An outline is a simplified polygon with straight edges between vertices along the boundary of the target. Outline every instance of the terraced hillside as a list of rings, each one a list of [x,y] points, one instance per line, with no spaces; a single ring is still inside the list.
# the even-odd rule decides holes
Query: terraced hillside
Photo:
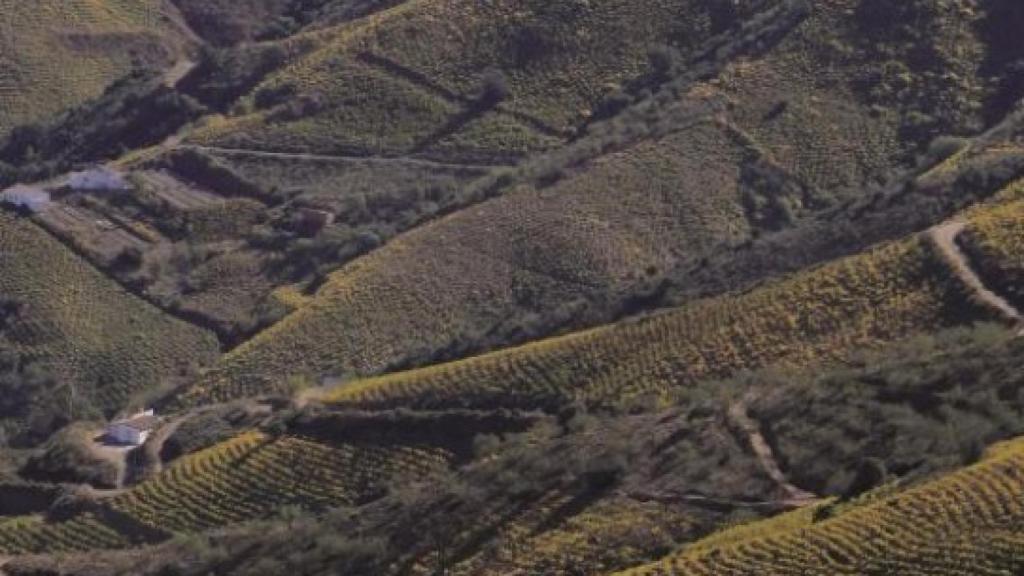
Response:
[[[16,517],[0,521],[0,549],[5,555],[27,554],[45,552],[66,552],[125,547],[133,544],[132,540],[120,533],[113,527],[101,521],[92,514],[85,514],[74,520],[57,524],[48,523],[41,517]]]
[[[864,2],[817,3],[809,17],[762,56],[738,57],[713,78],[660,94],[654,100],[671,112],[655,129],[626,127],[612,144],[596,137],[593,147],[611,152],[555,172],[554,181],[499,191],[504,196],[422,226],[332,274],[309,305],[235,351],[200,384],[205,389],[268,390],[294,374],[351,378],[468,355],[474,351],[542,337],[560,329],[595,323],[588,315],[629,294],[655,292],[664,273],[683,263],[692,269],[711,255],[718,256],[754,238],[770,236],[833,204],[855,201],[880,180],[905,167],[935,134],[977,126],[988,93],[975,81],[986,55],[979,13],[962,22],[947,20],[948,12],[916,3],[912,14],[933,26],[936,36],[924,39],[942,66],[962,72],[964,85],[947,85],[934,78],[935,70],[915,59],[895,29],[881,30],[875,42],[864,42],[862,33],[876,23]],[[373,26],[351,28],[348,42],[399,58],[391,44],[400,35],[389,28],[444,4],[424,2],[407,4],[371,19]],[[871,76],[882,45],[916,91],[949,104],[921,111],[882,89],[883,80]],[[226,120],[209,132],[242,139],[217,145],[260,148],[264,145],[243,141],[249,126],[263,125],[257,114]],[[434,74],[462,87],[470,74],[437,69]],[[304,60],[267,82],[272,86],[307,68]],[[597,15],[614,4],[592,4],[582,13]],[[947,55],[944,47],[955,38],[966,49]],[[552,124],[565,117],[554,113],[544,118]],[[792,142],[814,142],[797,148]],[[675,73],[685,75],[685,63]]]
[[[861,574],[949,574],[993,575],[1018,573],[1024,565],[1024,552],[1019,527],[1024,514],[1024,481],[1024,442],[1017,440],[992,448],[982,462],[915,488],[841,507],[824,503],[811,513],[806,511],[714,535],[706,543],[697,543],[658,563],[621,573],[627,575],[745,575],[758,573],[814,575]]]
[[[190,137],[193,142],[226,147],[298,152],[378,154],[422,153],[473,158],[513,157],[555,146],[587,119],[615,89],[642,78],[650,71],[646,53],[656,44],[676,45],[687,56],[697,51],[722,24],[714,21],[709,3],[652,1],[640,3],[612,0],[558,4],[529,0],[507,0],[482,4],[446,0],[407,2],[373,16],[317,34],[323,45],[305,58],[274,75],[257,88],[253,102],[256,112],[209,125]]]
[[[162,2],[158,0],[42,0],[30,3],[6,0],[0,5],[0,136],[16,125],[45,120],[64,109],[100,94],[106,86],[136,65],[158,68],[168,65],[175,60],[183,42],[183,33],[162,11]]]
[[[0,521],[0,554],[13,554],[118,548],[138,544],[140,537],[161,540],[175,533],[191,533],[232,524],[267,518],[288,507],[316,510],[361,504],[383,494],[392,480],[417,478],[447,468],[450,453],[431,447],[328,444],[297,436],[270,437],[258,432],[247,432],[201,452],[184,457],[159,476],[111,498],[97,502],[93,511],[86,510],[65,520],[36,517],[17,517]]]
[[[21,182],[0,210],[0,572],[14,576],[515,575],[1024,575],[1024,105],[1023,5],[1017,0],[50,0],[27,3],[0,2],[0,181]],[[141,446],[114,446],[107,422],[131,408],[154,406],[161,418]],[[51,195],[42,209],[17,205],[30,187]]]
[[[124,290],[30,221],[0,212],[0,294],[6,304],[0,339],[28,361],[38,362],[57,377],[60,389],[46,391],[54,397],[29,398],[30,403],[66,403],[69,394],[81,416],[111,415],[121,409],[135,395],[188,374],[191,369],[212,361],[218,353],[218,343],[212,334],[170,317]],[[27,409],[4,414],[5,419],[26,417]]]
[[[1008,200],[1005,204],[990,210],[980,210],[969,218],[964,236],[964,246],[978,265],[984,277],[1017,306],[1024,304],[1024,245],[1024,199]]]
[[[393,448],[339,444],[334,446],[298,437],[269,438],[257,433],[250,433],[183,459],[154,480],[144,483],[110,502],[112,508],[154,528],[178,532],[193,532],[248,520],[263,518],[288,505],[316,509],[359,504],[381,493],[391,478],[413,478],[445,466],[448,457],[443,451],[401,447]]]
[[[322,574],[360,559],[361,574],[429,574],[444,566],[454,574],[567,573],[605,574],[664,557],[674,548],[688,554],[763,535],[815,530],[860,508],[891,500],[940,476],[977,461],[981,452],[969,446],[1019,436],[1024,399],[1015,393],[1022,381],[1023,341],[1005,329],[983,326],[916,336],[840,368],[790,372],[764,371],[728,381],[704,381],[678,393],[657,409],[588,414],[579,410],[549,417],[530,416],[533,426],[497,436],[484,434],[469,442],[481,423],[512,411],[431,413],[399,412],[366,413],[309,411],[295,422],[320,422],[315,438],[351,438],[354,444],[401,437],[433,441],[442,428],[461,445],[452,469],[439,475],[412,472],[416,481],[396,487],[369,503],[312,516],[248,525],[117,553],[91,553],[55,559],[15,558],[9,566],[13,574],[159,574],[169,566],[183,567],[187,574],[204,574],[215,565],[228,566],[227,574],[245,574],[257,569]],[[197,495],[216,516],[223,512],[215,497],[234,502],[264,480],[220,492],[215,469],[234,470],[197,463],[261,437],[249,434],[178,462],[184,475],[169,476],[139,493],[152,502],[182,501],[188,510],[198,510]],[[737,398],[748,404],[789,480],[826,497],[790,515],[771,516],[795,505],[752,450],[747,435],[730,423]],[[871,514],[907,513],[911,521],[893,527],[945,522],[940,505],[902,504],[892,508],[879,504]],[[1005,496],[983,496],[994,507],[1018,507],[1019,481],[1008,475]],[[334,486],[333,475],[319,469],[302,485],[304,494]],[[882,473],[867,481],[859,471],[867,459]],[[944,529],[954,531],[967,525],[953,518]],[[937,558],[930,573],[949,573]],[[746,568],[750,575],[768,571],[763,564]],[[957,493],[971,495],[972,487],[960,482]],[[751,522],[750,518],[773,516],[770,524]],[[431,451],[412,457],[429,463]],[[310,542],[296,551],[295,540]],[[265,498],[278,502],[273,489]]]
[[[801,365],[840,359],[858,348],[878,346],[911,333],[984,318],[985,314],[973,306],[965,290],[920,240],[909,240],[852,257],[743,294],[707,300],[646,319],[528,345],[475,358],[342,386],[327,395],[328,402],[366,406],[431,406],[472,405],[497,406],[575,400],[610,405],[646,392],[658,392],[706,378],[726,376],[735,372],[777,363]]]
[[[619,292],[646,281],[681,258],[718,243],[737,244],[751,234],[735,165],[745,153],[726,128],[708,119],[687,131],[681,131],[626,153],[610,155],[579,176],[542,192],[528,187],[413,230],[333,274],[307,305],[226,356],[220,366],[204,378],[203,386],[226,399],[247,389],[269,391],[277,382],[294,374],[358,375],[376,372],[405,357],[443,347],[456,340],[484,333],[507,317],[526,314],[572,316],[571,302],[593,291]],[[693,175],[716,152],[724,157],[716,164],[724,174]],[[711,199],[702,193],[710,188],[719,190]]]

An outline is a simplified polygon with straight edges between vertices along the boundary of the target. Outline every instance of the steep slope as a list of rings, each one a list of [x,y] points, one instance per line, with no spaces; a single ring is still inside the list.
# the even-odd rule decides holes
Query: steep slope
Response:
[[[265,390],[293,375],[351,377],[466,355],[471,351],[544,336],[564,327],[592,324],[591,311],[613,308],[609,302],[655,292],[665,271],[678,268],[707,284],[726,284],[731,270],[704,265],[743,251],[734,249],[757,237],[768,238],[835,202],[844,206],[829,217],[852,220],[869,210],[884,211],[861,197],[880,182],[910,167],[918,150],[938,132],[977,130],[987,94],[977,84],[987,44],[973,26],[981,14],[961,23],[949,9],[915,4],[913,15],[927,21],[937,34],[926,41],[940,64],[923,64],[906,45],[908,31],[888,29],[874,42],[865,42],[862,35],[880,16],[871,14],[867,2],[816,3],[810,16],[762,57],[739,57],[714,79],[661,93],[647,104],[666,110],[656,128],[625,125],[629,118],[612,121],[614,137],[595,129],[579,143],[596,159],[547,172],[549,180],[498,191],[502,196],[414,230],[333,274],[308,305],[232,354],[201,383],[202,388],[239,387],[252,391]],[[883,43],[896,68],[905,68],[916,92],[950,104],[923,111],[893,95],[872,89],[872,66]],[[794,243],[730,290],[741,289],[779,271],[772,266],[799,252],[806,267],[845,253],[841,245],[801,252]],[[408,4],[375,18],[375,35],[354,27],[349,35],[377,39],[394,22],[412,18],[435,3]],[[918,213],[950,212],[947,196],[963,203],[970,193],[985,194],[992,190],[964,189],[948,184],[940,189],[941,200],[914,200],[947,206]],[[872,223],[875,239],[852,250],[927,227],[935,221],[893,228],[890,222]],[[965,85],[949,86],[935,79],[935,66],[962,71]],[[200,134],[243,134],[230,126],[256,120],[244,116]],[[819,223],[848,235],[834,241],[857,244],[857,229]],[[467,75],[438,69],[436,75],[464,87]],[[966,45],[965,51],[947,55],[943,49],[952,38]],[[910,125],[927,113],[927,126]],[[686,63],[675,71],[685,76]]]
[[[679,258],[716,242],[737,243],[750,234],[733,163],[744,153],[723,127],[708,119],[690,131],[682,131],[625,153],[608,156],[580,176],[545,191],[524,188],[414,230],[334,273],[307,306],[229,354],[218,368],[205,377],[202,386],[212,389],[245,386],[254,391],[295,374],[359,375],[376,372],[421,349],[428,355],[454,341],[485,333],[505,318],[527,311],[545,315],[567,303],[562,315],[572,314],[571,303],[583,294],[598,291],[618,292],[656,274]],[[698,172],[710,162],[717,162],[718,171]],[[718,192],[710,198],[702,193],[710,188]]]
[[[27,417],[37,404],[53,409],[69,405],[72,412],[65,417],[89,417],[112,414],[122,409],[132,396],[187,375],[191,369],[212,361],[219,351],[214,335],[171,317],[125,291],[31,222],[0,212],[0,299],[4,302],[0,333],[0,342],[24,358],[36,362],[56,377],[55,389],[42,391],[39,397],[27,397],[28,406],[13,406],[13,411],[3,414],[6,427]],[[11,398],[25,391],[7,390]]]
[[[1019,526],[1024,514],[1024,481],[1024,442],[1017,440],[992,448],[983,462],[918,487],[832,511],[826,504],[812,514],[802,511],[790,516],[712,536],[707,543],[698,543],[656,564],[621,573],[625,575],[741,575],[769,573],[810,575],[867,574],[1003,574],[1019,572],[1024,565],[1024,555]]]
[[[255,112],[214,123],[192,135],[192,142],[237,148],[328,153],[380,154],[426,153],[435,156],[489,159],[512,158],[561,144],[618,89],[651,81],[647,53],[657,45],[675,45],[685,58],[693,57],[714,34],[733,24],[715,19],[718,3],[608,0],[554,4],[532,0],[507,0],[485,3],[469,3],[457,0],[420,0],[407,3],[350,24],[316,32],[320,48],[261,83],[250,100]]]
[[[16,125],[45,120],[50,116],[100,94],[107,85],[136,66],[160,69],[174,61],[184,42],[184,34],[163,11],[161,0],[130,1],[126,0],[44,0],[29,3],[6,0],[0,4],[0,122],[0,137]]]
[[[549,417],[510,412],[329,412],[312,408],[290,421],[306,431],[292,430],[277,438],[249,433],[177,461],[157,479],[113,500],[186,532],[254,513],[263,514],[278,503],[323,504],[323,495],[351,486],[356,470],[385,471],[393,460],[368,458],[366,467],[338,467],[349,447],[362,447],[367,455],[395,454],[395,446],[446,446],[455,456],[450,471],[438,473],[437,450],[401,451],[393,488],[367,504],[298,518],[293,510],[280,519],[197,535],[131,551],[11,560],[11,574],[94,576],[160,574],[174,569],[187,576],[202,576],[216,567],[223,574],[424,574],[444,569],[451,574],[570,573],[603,574],[664,557],[674,548],[685,554],[765,535],[816,527],[977,461],[985,445],[1022,434],[1024,342],[1006,330],[988,325],[915,336],[835,369],[819,367],[806,371],[760,371],[735,380],[697,382],[657,407],[633,406],[628,412],[587,414],[577,409]],[[91,513],[46,523],[36,519],[14,519],[28,539],[43,530],[75,536],[81,547],[127,546],[102,539],[102,528],[81,529],[93,519],[109,520],[102,502]],[[728,412],[741,396],[772,447],[782,470],[769,471]],[[781,471],[792,484],[840,498],[762,523],[750,521],[787,510],[793,503],[772,476]],[[917,524],[947,522],[936,509],[919,503],[895,509],[912,510]],[[1017,487],[985,496],[993,506],[1018,506]],[[944,574],[960,565],[938,558],[929,573]],[[878,474],[866,480],[861,471],[869,461]],[[750,573],[772,572],[768,563],[750,569]],[[953,518],[940,531],[965,526]],[[901,544],[875,549],[880,558]]]
[[[321,510],[341,506],[354,506],[379,496],[389,483],[415,478],[445,467],[448,456],[443,450],[413,447],[364,446],[344,444],[333,445],[293,436],[273,438],[258,432],[249,432],[180,460],[161,475],[109,499],[92,502],[84,512],[64,521],[37,517],[17,517],[0,520],[0,553],[15,554],[118,548],[166,539],[175,533],[192,533],[225,525],[267,518],[287,507]]]
[[[664,314],[452,363],[341,386],[327,396],[330,402],[363,406],[473,406],[532,405],[571,400],[597,404],[614,404],[646,392],[660,392],[704,378],[727,376],[735,372],[775,364],[807,365],[814,362],[841,359],[861,348],[876,346],[914,332],[985,318],[987,314],[970,304],[969,293],[920,240],[915,239],[873,250],[746,293],[701,301]]]
[[[1010,300],[1013,305],[1019,307],[1024,304],[1024,258],[1021,251],[1024,234],[1024,200],[1009,200],[1005,205],[993,210],[979,211],[968,219],[962,241],[965,249],[976,264],[982,276]],[[1022,192],[1019,188],[1016,191],[1018,198]]]

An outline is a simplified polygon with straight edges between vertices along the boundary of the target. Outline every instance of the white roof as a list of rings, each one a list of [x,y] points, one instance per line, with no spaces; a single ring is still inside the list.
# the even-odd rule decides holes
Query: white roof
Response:
[[[68,184],[72,189],[81,190],[119,190],[126,189],[130,187],[127,181],[121,173],[110,168],[102,166],[86,170],[71,173],[68,178]]]
[[[110,426],[113,427],[125,427],[140,431],[148,431],[154,429],[160,421],[159,417],[152,415],[145,415],[130,419],[113,422]]]
[[[0,197],[11,200],[18,199],[49,199],[49,193],[41,188],[22,184],[17,184],[0,192]]]

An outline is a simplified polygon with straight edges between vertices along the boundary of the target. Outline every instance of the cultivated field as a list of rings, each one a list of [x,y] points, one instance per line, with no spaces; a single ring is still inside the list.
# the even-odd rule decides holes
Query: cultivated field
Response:
[[[215,122],[193,134],[191,142],[230,147],[280,151],[390,155],[414,153],[465,159],[502,159],[551,148],[561,142],[592,115],[610,94],[650,72],[647,51],[657,43],[676,45],[684,55],[694,55],[712,34],[710,11],[700,3],[656,1],[637,3],[617,0],[559,5],[533,0],[504,0],[484,4],[442,0],[408,2],[359,21],[315,33],[321,47],[265,81],[255,92],[254,104],[258,109],[251,114]],[[487,81],[499,69],[503,78],[489,89],[500,93],[499,102],[486,101]],[[290,105],[278,106],[274,94],[286,94]]]
[[[18,124],[44,120],[61,111],[100,94],[107,85],[130,70],[133,57],[156,67],[168,64],[175,59],[181,39],[179,34],[167,20],[162,18],[159,0],[42,0],[30,3],[6,0],[0,4],[0,135]]]
[[[0,521],[0,553],[11,554],[118,548],[137,543],[140,534],[148,533],[151,539],[167,538],[173,533],[191,533],[236,523],[269,518],[281,509],[292,507],[320,511],[332,507],[358,505],[383,494],[392,480],[411,480],[447,467],[450,453],[431,447],[400,446],[388,447],[339,443],[329,444],[297,436],[271,437],[258,432],[247,432],[206,450],[181,458],[160,475],[111,498],[97,502],[100,511],[80,513],[67,520],[46,520],[40,517],[17,517]],[[96,514],[115,519],[120,528],[98,519]],[[144,530],[131,528],[139,524]]]
[[[327,402],[358,406],[416,406],[423,407],[541,405],[575,400],[598,404],[615,404],[646,393],[659,392],[706,379],[773,364],[804,365],[839,360],[861,348],[876,347],[912,333],[984,318],[986,314],[972,304],[965,290],[921,240],[915,239],[886,246],[772,283],[746,293],[702,301],[643,320],[633,321],[455,362],[363,381],[340,387],[326,395]]]
[[[173,318],[125,291],[31,222],[3,213],[0,217],[0,294],[19,308],[17,319],[3,331],[2,337],[29,358],[38,360],[63,380],[74,383],[83,401],[91,401],[96,409],[109,414],[121,409],[131,396],[183,375],[191,368],[209,362],[217,355],[218,345],[212,334]]]
[[[694,544],[658,563],[622,573],[629,576],[708,575],[742,575],[765,572],[782,575],[893,574],[999,575],[1017,572],[1024,564],[1024,547],[1018,527],[1024,515],[1024,484],[1019,480],[1024,472],[1024,442],[1017,440],[993,447],[986,458],[978,464],[914,488],[871,498],[831,511],[834,505],[826,503],[781,517],[713,535],[707,542]]]

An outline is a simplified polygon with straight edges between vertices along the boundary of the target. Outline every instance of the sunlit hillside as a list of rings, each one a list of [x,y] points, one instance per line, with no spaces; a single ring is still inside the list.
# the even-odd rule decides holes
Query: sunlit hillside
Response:
[[[66,108],[97,96],[112,82],[136,66],[159,68],[170,65],[177,59],[185,41],[182,33],[160,0],[43,0],[32,2],[5,0],[0,7],[0,135],[18,124],[42,121]]]

